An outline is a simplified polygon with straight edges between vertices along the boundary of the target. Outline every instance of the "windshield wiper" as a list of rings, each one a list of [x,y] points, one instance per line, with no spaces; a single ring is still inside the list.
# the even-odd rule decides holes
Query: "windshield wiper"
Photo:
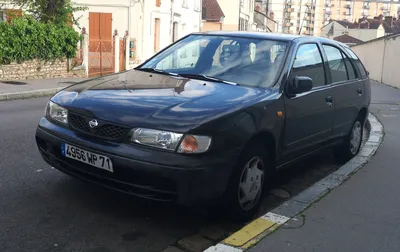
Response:
[[[198,79],[208,81],[221,82],[226,84],[235,85],[240,85],[237,83],[228,81],[214,77],[205,75],[203,74],[180,74],[178,75],[187,78]]]
[[[157,73],[170,75],[175,76],[179,76],[179,74],[171,72],[164,71],[159,69],[153,68],[140,68],[136,69],[139,70],[147,72]]]

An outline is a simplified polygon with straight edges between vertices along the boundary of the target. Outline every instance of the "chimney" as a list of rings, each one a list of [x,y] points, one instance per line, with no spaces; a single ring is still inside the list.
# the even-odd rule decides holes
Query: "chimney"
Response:
[[[392,28],[394,19],[392,16],[386,16],[385,18],[385,22],[391,26]]]
[[[382,24],[383,20],[383,16],[381,13],[378,17],[381,24]]]

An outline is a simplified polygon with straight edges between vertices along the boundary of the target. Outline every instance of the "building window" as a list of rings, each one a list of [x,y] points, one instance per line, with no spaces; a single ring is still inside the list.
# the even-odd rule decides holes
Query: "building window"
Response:
[[[184,7],[188,7],[188,3],[187,0],[182,0],[182,6]]]
[[[174,22],[173,25],[173,42],[177,41],[178,39],[178,22]]]

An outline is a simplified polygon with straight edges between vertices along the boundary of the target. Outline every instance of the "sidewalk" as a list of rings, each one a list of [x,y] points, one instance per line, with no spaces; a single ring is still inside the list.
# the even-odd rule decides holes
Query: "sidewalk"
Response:
[[[3,101],[19,99],[24,99],[36,97],[52,95],[61,89],[65,87],[86,79],[82,78],[56,78],[54,79],[47,79],[27,80],[23,80],[9,83],[0,81],[0,101]]]
[[[400,192],[400,156],[399,152],[400,142],[400,90],[395,89],[375,82],[372,86],[372,97],[371,112],[376,115],[383,124],[385,129],[385,135],[384,142],[366,166],[359,171],[343,184],[300,215],[288,222],[275,232],[271,234],[249,251],[255,252],[276,251],[283,252],[307,252],[314,251],[329,252],[388,251],[392,252],[399,251],[400,245],[400,202],[399,198]]]

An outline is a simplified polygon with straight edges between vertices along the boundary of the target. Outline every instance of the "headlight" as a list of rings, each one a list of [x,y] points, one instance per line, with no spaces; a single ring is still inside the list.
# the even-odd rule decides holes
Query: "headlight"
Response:
[[[133,130],[131,141],[141,144],[158,148],[174,151],[177,149],[179,153],[201,153],[207,151],[210,145],[211,141],[211,137],[204,136],[186,135],[183,139],[181,143],[180,142],[184,134],[178,133],[150,129],[138,128]]]
[[[49,101],[47,105],[46,111],[46,115],[52,119],[64,124],[68,124],[68,110],[62,107],[51,101]]]

